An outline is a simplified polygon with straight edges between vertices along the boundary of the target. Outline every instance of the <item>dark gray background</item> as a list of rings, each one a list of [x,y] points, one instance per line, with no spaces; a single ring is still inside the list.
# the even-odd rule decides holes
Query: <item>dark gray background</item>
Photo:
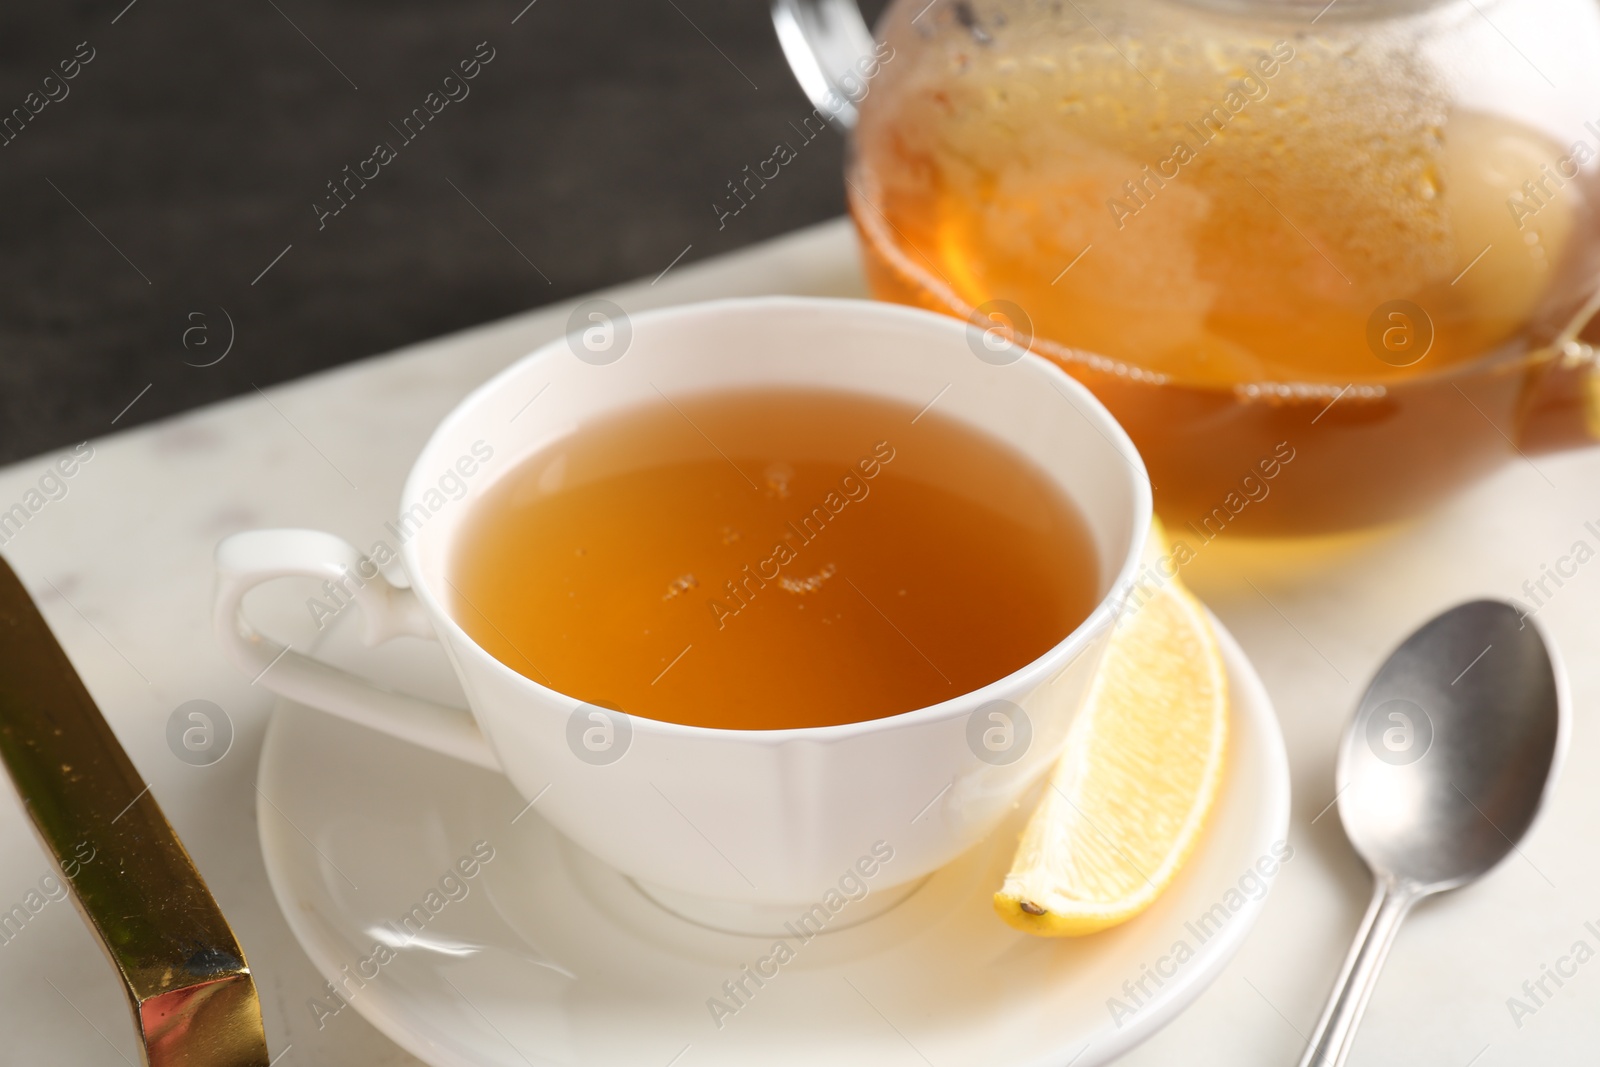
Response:
[[[0,462],[6,462],[625,279],[658,274],[690,244],[681,266],[842,212],[842,141],[831,133],[817,139],[722,230],[712,206],[743,166],[761,161],[810,109],[785,65],[762,0],[535,0],[356,0],[318,4],[308,0],[102,0],[9,6],[0,16],[0,115],[8,114],[85,40],[95,51],[60,101],[47,104],[0,153],[4,257],[0,259]],[[396,124],[484,41],[496,51],[463,100],[447,105],[414,142],[401,147]],[[326,182],[370,155],[379,140],[397,145],[399,155],[320,231],[312,204],[327,196]],[[227,340],[226,308],[237,339],[227,358],[208,368]],[[289,244],[294,247],[253,286],[252,281]]]

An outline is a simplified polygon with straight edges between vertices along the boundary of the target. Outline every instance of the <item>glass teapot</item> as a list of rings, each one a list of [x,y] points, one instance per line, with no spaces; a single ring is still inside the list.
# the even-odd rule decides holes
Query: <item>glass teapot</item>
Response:
[[[853,132],[846,191],[875,295],[957,315],[1053,359],[1096,392],[1131,433],[1148,465],[1163,518],[1201,538],[1313,534],[1375,526],[1414,514],[1502,464],[1600,437],[1600,376],[1583,332],[1600,301],[1600,3],[1576,0],[891,0],[872,36],[850,0],[776,0],[773,16],[788,60],[821,114]]]

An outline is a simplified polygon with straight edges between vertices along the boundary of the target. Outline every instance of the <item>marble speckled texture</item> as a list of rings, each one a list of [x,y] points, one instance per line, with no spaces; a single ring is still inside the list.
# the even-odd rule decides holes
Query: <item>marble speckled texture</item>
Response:
[[[235,924],[261,983],[269,1037],[283,1064],[412,1064],[351,1010],[318,1027],[307,1002],[321,982],[287,931],[266,886],[256,839],[255,765],[271,699],[225,664],[209,634],[210,552],[220,536],[256,525],[310,524],[369,544],[391,513],[410,462],[434,422],[477,382],[560,329],[569,302],[96,441],[94,459],[1,551],[20,572]],[[1294,777],[1293,860],[1282,870],[1263,918],[1237,958],[1189,1012],[1124,1061],[1141,1067],[1224,1067],[1294,1063],[1366,902],[1368,881],[1330,811],[1335,743],[1361,686],[1396,640],[1445,604],[1480,594],[1511,596],[1580,541],[1600,541],[1584,524],[1600,521],[1600,450],[1516,462],[1457,501],[1407,528],[1312,551],[1207,544],[1186,574],[1255,661],[1281,714]],[[1350,1062],[1366,1067],[1590,1063],[1600,1042],[1600,963],[1585,966],[1518,1028],[1505,1002],[1582,939],[1597,947],[1583,922],[1600,919],[1600,780],[1590,770],[1600,756],[1594,713],[1600,691],[1600,563],[1583,564],[1540,613],[1567,656],[1576,715],[1566,777],[1546,818],[1520,852],[1480,885],[1422,906],[1401,934]],[[0,1061],[113,1067],[135,1057],[126,1013],[102,956],[68,904],[51,903],[0,951]],[[627,309],[746,292],[859,293],[860,284],[850,230],[839,222],[609,294]],[[218,702],[238,728],[232,752],[208,769],[184,765],[166,747],[164,724],[176,705],[196,697]],[[48,868],[8,790],[0,796],[0,910],[18,902]],[[0,469],[0,506],[9,506],[37,482],[49,455]]]
[[[480,0],[319,5],[283,0],[218,5],[182,0],[68,0],[0,9],[0,115],[8,115],[85,41],[93,58],[0,152],[0,238],[0,463],[103,433],[136,396],[119,429],[630,278],[655,275],[683,252],[681,266],[842,212],[842,139],[830,131],[807,144],[747,209],[721,227],[711,206],[745,165],[761,162],[811,109],[793,81],[759,0]],[[459,101],[447,104],[410,145],[391,129],[482,42],[494,55]],[[379,139],[399,144],[398,157],[321,229],[312,206],[343,169],[369,157]],[[224,349],[231,315],[236,343],[223,363],[200,368]],[[294,246],[257,284],[251,282],[289,244]]]

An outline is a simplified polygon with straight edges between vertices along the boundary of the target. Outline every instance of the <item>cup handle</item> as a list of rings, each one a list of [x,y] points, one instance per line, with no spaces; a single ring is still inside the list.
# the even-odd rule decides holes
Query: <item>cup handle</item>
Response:
[[[218,579],[212,624],[225,653],[246,676],[277,694],[413,743],[494,770],[500,766],[471,713],[411,695],[384,690],[373,683],[281,645],[260,634],[245,617],[242,600],[251,588],[273,579],[300,576],[330,581],[363,611],[365,641],[370,647],[402,634],[438,640],[419,600],[411,590],[390,584],[371,561],[345,540],[324,532],[300,529],[268,529],[235,534],[219,543],[215,558]]]
[[[854,0],[773,0],[771,16],[782,50],[798,82],[814,106],[844,133],[854,128],[858,117],[856,103],[864,92],[855,67],[859,60],[874,53],[874,38]]]

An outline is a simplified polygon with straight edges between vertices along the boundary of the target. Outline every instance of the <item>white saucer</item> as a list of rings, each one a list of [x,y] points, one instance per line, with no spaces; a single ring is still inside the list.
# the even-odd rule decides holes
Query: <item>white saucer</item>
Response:
[[[554,831],[498,776],[284,701],[270,723],[259,770],[258,820],[266,870],[289,925],[322,975],[346,991],[349,1005],[405,1049],[432,1065],[694,1067],[936,1064],[940,1067],[1091,1067],[1113,1060],[1169,1022],[1215,979],[1244,938],[1265,902],[1239,893],[1271,880],[1246,877],[1286,834],[1290,800],[1287,761],[1276,718],[1260,678],[1219,623],[1234,698],[1228,774],[1208,833],[1178,880],[1148,913],[1119,928],[1084,939],[1039,939],[1015,932],[995,917],[989,900],[1009,863],[1025,806],[1007,826],[886,911],[803,942],[790,937],[793,957],[737,1003],[723,987],[773,951],[773,939],[718,932],[677,917]],[[367,651],[340,625],[321,654],[396,685],[462,703],[440,648],[409,638]],[[478,842],[488,842],[495,855],[460,883],[451,902],[439,882]],[[397,921],[416,905],[437,908],[410,944],[374,955],[376,943],[404,944]],[[709,997],[739,1010],[714,1021]],[[1173,972],[1178,941],[1193,951]],[[1158,987],[1148,968],[1168,972]]]

